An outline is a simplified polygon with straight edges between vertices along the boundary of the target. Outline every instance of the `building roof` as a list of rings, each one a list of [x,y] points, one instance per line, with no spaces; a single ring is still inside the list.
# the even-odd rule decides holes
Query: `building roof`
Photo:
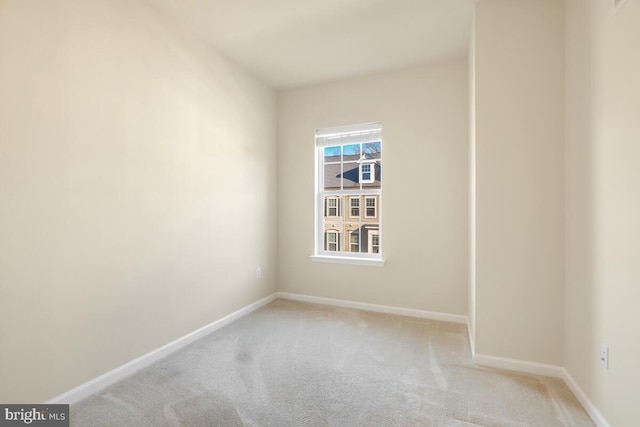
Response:
[[[359,167],[360,163],[356,161],[343,162],[344,171],[341,170],[342,163],[324,164],[324,178],[325,190],[339,190],[341,187],[341,179],[343,182],[343,187],[346,191],[350,189],[355,190],[360,189],[359,176],[360,178]],[[364,183],[362,186],[363,189],[372,189],[381,188],[381,167],[380,160],[371,159],[375,164],[375,181],[372,183]],[[356,157],[357,161],[357,156],[345,156],[345,160],[349,157]]]

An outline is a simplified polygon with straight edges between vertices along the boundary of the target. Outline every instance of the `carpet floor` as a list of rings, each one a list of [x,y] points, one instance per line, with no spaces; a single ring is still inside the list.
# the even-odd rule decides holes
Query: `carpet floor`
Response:
[[[474,366],[471,362],[468,339],[465,325],[282,300],[276,301],[210,334],[178,352],[78,403],[71,406],[71,426],[137,426],[416,426],[593,426],[591,420],[566,385],[559,379],[513,373]]]

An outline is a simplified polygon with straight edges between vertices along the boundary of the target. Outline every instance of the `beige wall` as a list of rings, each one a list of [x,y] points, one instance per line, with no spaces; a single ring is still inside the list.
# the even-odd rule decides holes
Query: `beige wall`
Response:
[[[275,93],[143,5],[123,0],[0,1],[0,387],[0,402],[44,401],[276,291],[280,291],[457,314],[469,314],[478,353],[565,366],[612,425],[640,425],[635,400],[640,352],[635,304],[640,300],[638,162],[640,158],[640,49],[640,2],[630,0],[614,15],[610,1],[566,0],[551,0],[484,0],[478,4],[469,65],[463,60],[384,73],[279,93],[277,117]],[[382,120],[385,170],[383,211],[385,268],[312,263],[314,129]],[[610,345],[610,370],[598,365],[597,350],[600,341]],[[254,279],[256,266],[263,266],[263,279]],[[280,126],[276,150],[276,120]]]
[[[468,252],[469,262],[469,279],[467,295],[468,301],[468,328],[470,343],[473,353],[475,344],[476,293],[476,183],[475,179],[476,173],[476,145],[475,84],[475,23],[472,23],[472,29],[470,37],[468,69],[469,77],[469,156],[468,160],[469,164],[469,240]]]
[[[185,36],[140,3],[121,0],[0,1],[0,379],[0,402],[34,402],[46,400],[253,302],[275,291],[275,163],[275,94],[202,44]],[[256,280],[255,267],[263,266],[264,278]]]
[[[279,258],[278,284],[280,291],[465,315],[467,302],[468,178],[467,61],[460,60],[451,62],[362,77],[319,86],[287,91],[279,94],[278,182],[279,196]],[[383,157],[384,167],[382,213],[383,229],[383,255],[387,262],[383,268],[364,266],[313,263],[309,257],[314,251],[314,129],[382,120],[383,126]]]
[[[637,306],[640,299],[640,119],[640,25],[640,1],[628,0],[614,15],[611,1],[567,0],[566,169],[566,231],[565,366],[612,426],[640,426],[637,389],[640,382],[640,335],[638,331],[640,316]],[[600,366],[598,360],[598,347],[601,341],[609,345],[609,371]]]
[[[475,343],[477,353],[558,365],[562,364],[563,350],[564,220],[563,110],[564,100],[564,4],[557,0],[484,0],[477,3],[475,21],[475,84],[476,208]]]

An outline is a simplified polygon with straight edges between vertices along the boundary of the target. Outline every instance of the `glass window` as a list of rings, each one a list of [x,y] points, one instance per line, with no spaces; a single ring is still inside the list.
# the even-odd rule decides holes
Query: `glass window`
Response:
[[[349,214],[350,218],[359,218],[360,216],[360,196],[351,196],[353,197],[349,197],[350,206],[350,210]]]
[[[325,250],[329,251],[334,252],[338,251],[339,245],[339,236],[338,232],[332,231],[327,231],[325,234]]]
[[[360,229],[353,231],[350,234],[350,252],[360,252]]]
[[[381,190],[382,152],[381,123],[318,130],[316,134],[317,164],[317,187],[316,255],[333,256],[381,260],[381,225],[379,211],[382,195]],[[341,242],[341,235],[346,239]]]
[[[373,168],[371,163],[367,163],[365,164],[361,164],[360,167],[361,171],[360,175],[360,179],[362,183],[371,183],[375,181],[375,169]]]
[[[375,218],[377,215],[376,197],[365,197],[365,218]]]

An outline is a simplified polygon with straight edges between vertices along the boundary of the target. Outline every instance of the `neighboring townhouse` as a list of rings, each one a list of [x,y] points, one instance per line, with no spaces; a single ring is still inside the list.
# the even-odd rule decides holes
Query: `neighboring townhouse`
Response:
[[[363,145],[361,153],[350,154],[349,146],[344,146],[342,153],[333,156],[331,150],[325,150],[324,165],[324,187],[325,191],[324,204],[324,251],[334,251],[372,253],[380,253],[380,227],[381,199],[380,194],[382,174],[380,143]]]

